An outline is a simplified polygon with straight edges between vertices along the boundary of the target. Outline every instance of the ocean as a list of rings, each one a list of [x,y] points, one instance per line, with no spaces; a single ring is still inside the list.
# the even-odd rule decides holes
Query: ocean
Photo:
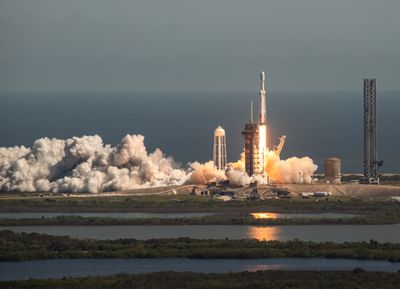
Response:
[[[258,119],[258,92],[252,92],[135,92],[31,93],[0,93],[0,147],[20,145],[31,146],[35,140],[42,137],[59,138],[96,134],[100,135],[105,143],[116,145],[127,134],[141,134],[145,136],[145,143],[149,152],[159,148],[184,166],[189,162],[198,161],[202,162],[212,159],[213,130],[220,124],[226,131],[228,161],[238,161],[243,147],[241,132],[245,122],[250,120],[250,99],[254,104],[254,118]],[[323,160],[328,157],[335,156],[342,159],[342,173],[361,173],[363,166],[363,99],[361,91],[349,92],[272,92],[267,94],[267,115],[270,147],[277,144],[279,135],[287,135],[287,139],[281,155],[282,158],[310,156],[319,167],[318,173],[323,171]],[[380,172],[400,172],[400,154],[398,149],[400,116],[400,92],[379,91],[377,98],[378,136],[378,158],[386,161]]]

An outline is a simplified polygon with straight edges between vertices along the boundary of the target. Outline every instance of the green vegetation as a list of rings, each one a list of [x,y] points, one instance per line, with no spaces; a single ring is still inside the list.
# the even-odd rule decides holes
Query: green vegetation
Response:
[[[253,200],[225,202],[204,197],[184,195],[176,196],[109,197],[77,198],[38,198],[0,199],[0,212],[22,212],[26,211],[33,212],[65,212],[66,216],[70,212],[105,212],[110,211],[127,212],[214,212],[218,215],[190,218],[164,219],[158,218],[148,219],[121,219],[106,217],[90,217],[68,216],[38,219],[6,219],[0,220],[0,226],[37,225],[147,225],[196,224],[226,224],[261,225],[273,225],[330,224],[389,224],[400,223],[400,204],[386,199],[352,198],[339,197],[329,198],[308,199],[294,198],[289,200],[271,199],[260,201],[251,201]],[[346,218],[303,218],[281,219],[254,219],[248,215],[252,212],[299,213],[321,213],[325,212],[348,213],[360,215],[360,217]]]
[[[84,211],[89,212],[97,211],[104,212],[109,211],[162,212],[238,212],[242,213],[258,211],[267,211],[281,213],[336,212],[348,212],[357,214],[393,211],[398,211],[400,204],[383,199],[356,198],[342,197],[321,198],[319,199],[312,198],[308,199],[294,198],[289,200],[285,199],[272,199],[256,201],[252,200],[224,202],[207,197],[186,195],[166,196],[156,196],[123,197],[89,197],[81,198],[77,197],[17,198],[13,199],[7,198],[0,199],[0,211],[5,212],[24,212],[29,211],[33,212],[37,211],[46,212],[54,211],[73,212]]]
[[[400,244],[386,243],[382,244],[372,240],[368,242],[355,242],[339,244],[329,242],[321,243],[307,242],[296,240],[284,242],[277,241],[239,240],[199,240],[187,238],[169,239],[155,239],[143,241],[132,239],[108,240],[73,239],[68,237],[47,235],[34,233],[15,233],[11,231],[0,231],[0,261],[15,261],[58,258],[251,258],[312,257],[362,259],[375,259],[395,261],[400,261]]]
[[[263,288],[274,289],[290,288],[295,289],[315,289],[320,288],[331,289],[335,289],[339,288],[344,289],[389,289],[400,288],[400,273],[366,272],[356,269],[351,272],[344,272],[326,271],[322,272],[308,271],[264,271],[218,274],[214,274],[166,272],[132,275],[124,274],[102,277],[68,278],[58,279],[16,281],[0,282],[0,288],[17,288],[22,289],[26,288],[57,289],[81,289],[85,288],[100,289],[112,288],[113,289],[163,289],[161,288],[170,289],[174,288],[185,289],[205,289],[209,288],[232,289],[259,289]]]
[[[205,197],[186,195],[169,196],[163,195],[150,195],[148,196],[139,196],[135,197],[129,196],[124,197],[120,196],[112,197],[57,197],[13,198],[8,198],[0,199],[0,211],[6,212],[14,211],[18,212],[29,211],[119,211],[163,211],[167,212],[182,211],[192,211],[193,208],[201,208],[212,211],[220,207],[221,202],[217,202]]]
[[[389,224],[398,223],[400,219],[400,212],[394,216],[390,215],[382,215],[371,217],[332,218],[290,218],[268,219],[256,219],[247,214],[223,214],[208,216],[185,218],[134,218],[130,219],[126,218],[98,217],[66,216],[60,216],[48,218],[32,218],[10,219],[0,219],[0,230],[2,226],[52,226],[71,225],[88,226],[127,225],[305,225],[328,224],[351,224],[355,225],[376,224]]]
[[[312,198],[308,199],[294,198],[289,200],[275,199],[256,201],[250,200],[225,202],[205,197],[186,195],[178,195],[174,196],[151,196],[129,197],[92,197],[82,198],[74,197],[56,198],[30,198],[0,199],[0,212],[65,212],[66,216],[70,212],[165,212],[213,212],[218,215],[188,218],[164,219],[160,218],[124,219],[105,217],[90,217],[68,216],[38,219],[0,219],[0,226],[39,225],[164,225],[189,224],[193,225],[222,224],[267,225],[337,224],[389,224],[400,223],[400,204],[386,199],[352,198],[344,197],[322,198]],[[347,218],[303,218],[281,219],[255,219],[248,215],[252,212],[299,213],[321,213],[325,212],[348,213],[360,215],[359,217]]]

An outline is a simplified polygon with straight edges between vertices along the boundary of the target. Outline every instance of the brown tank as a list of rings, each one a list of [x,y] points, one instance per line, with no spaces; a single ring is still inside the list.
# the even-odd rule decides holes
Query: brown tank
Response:
[[[325,159],[324,163],[325,167],[325,182],[333,183],[337,184],[341,182],[341,160],[338,158],[334,157],[330,157],[330,158]]]

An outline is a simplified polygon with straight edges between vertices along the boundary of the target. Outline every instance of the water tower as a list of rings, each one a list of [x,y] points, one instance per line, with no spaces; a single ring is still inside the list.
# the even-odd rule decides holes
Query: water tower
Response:
[[[218,126],[215,130],[214,135],[213,156],[213,160],[215,168],[219,170],[224,170],[227,162],[226,144],[225,131],[221,126]]]

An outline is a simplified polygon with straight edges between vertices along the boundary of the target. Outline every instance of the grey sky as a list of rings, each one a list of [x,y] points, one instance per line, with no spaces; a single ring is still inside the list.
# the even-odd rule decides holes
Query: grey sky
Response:
[[[73,0],[0,0],[0,91],[47,91],[120,90],[125,91],[148,90],[254,90],[260,70],[266,70],[268,77],[268,87],[273,90],[360,90],[362,77],[378,77],[381,90],[400,90],[400,0],[261,0],[257,1],[229,0],[174,1],[160,0],[127,1]]]

